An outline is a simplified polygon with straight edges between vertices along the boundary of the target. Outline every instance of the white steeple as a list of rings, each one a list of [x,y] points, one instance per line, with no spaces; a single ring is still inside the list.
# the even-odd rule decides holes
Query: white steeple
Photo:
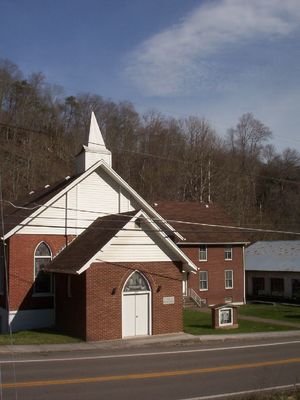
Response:
[[[84,172],[94,164],[100,160],[104,160],[110,167],[112,164],[112,156],[110,151],[106,147],[99,127],[95,115],[92,111],[91,117],[90,128],[88,137],[76,159],[76,167],[77,173]]]
[[[87,144],[88,147],[97,147],[101,146],[105,148],[105,144],[99,127],[95,116],[94,112],[92,112],[91,117],[89,134]]]

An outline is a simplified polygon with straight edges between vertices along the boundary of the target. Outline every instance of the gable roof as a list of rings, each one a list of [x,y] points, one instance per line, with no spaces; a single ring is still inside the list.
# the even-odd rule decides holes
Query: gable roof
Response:
[[[80,274],[89,267],[97,253],[121,230],[125,227],[125,225],[135,217],[142,217],[146,223],[154,228],[153,230],[167,246],[171,250],[176,253],[180,260],[185,263],[190,271],[196,271],[197,267],[193,263],[172,241],[165,233],[161,231],[157,225],[141,210],[136,210],[130,212],[118,214],[114,214],[103,217],[96,220],[81,234],[75,239],[60,253],[55,257],[51,263],[47,265],[46,270],[52,272],[76,274]]]
[[[62,180],[51,186],[36,193],[36,195],[29,200],[27,197],[25,201],[16,205],[23,207],[27,207],[29,209],[23,209],[23,208],[15,210],[14,206],[7,207],[6,211],[4,215],[5,219],[5,225],[7,228],[4,233],[4,239],[8,238],[20,229],[40,212],[40,206],[45,207],[49,206],[66,192],[83,180],[98,168],[102,169],[116,182],[126,190],[139,205],[140,207],[144,209],[163,226],[166,231],[173,232],[175,236],[180,239],[184,238],[166,221],[158,214],[156,210],[152,207],[104,161],[100,160],[93,165],[83,173],[74,176],[67,180]]]
[[[27,195],[13,202],[14,206],[10,203],[7,203],[4,207],[4,218],[5,222],[4,233],[6,235],[34,213],[35,210],[39,209],[41,205],[44,205],[59,193],[66,188],[73,182],[82,174],[67,177],[58,181],[51,185],[48,185],[44,187],[31,192]]]
[[[245,270],[250,271],[271,271],[300,272],[300,240],[288,240],[286,241],[259,241],[249,246],[245,251]]]
[[[76,273],[106,244],[124,227],[137,212],[137,210],[126,214],[109,215],[95,220],[91,225],[63,250],[54,259],[47,267],[47,271],[54,272]]]
[[[232,222],[221,207],[214,203],[204,204],[206,203],[192,202],[164,201],[160,201],[153,203],[153,206],[158,213],[163,217],[185,238],[185,242],[179,242],[182,243],[209,243],[213,244],[222,243],[236,243],[243,244],[248,242],[248,241],[244,233],[236,229],[228,228],[225,226],[232,226]],[[182,222],[188,222],[191,224],[186,224]]]

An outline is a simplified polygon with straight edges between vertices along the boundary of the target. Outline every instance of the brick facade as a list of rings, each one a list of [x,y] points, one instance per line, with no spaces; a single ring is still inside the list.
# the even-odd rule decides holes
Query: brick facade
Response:
[[[225,247],[221,245],[207,245],[207,261],[199,261],[199,246],[195,245],[191,247],[181,247],[181,248],[199,269],[199,271],[208,271],[208,290],[200,291],[199,272],[196,274],[189,274],[188,281],[188,287],[194,289],[195,291],[201,298],[205,299],[208,305],[223,303],[229,301],[235,303],[244,302],[244,279],[243,256],[243,246],[232,246],[232,260],[226,260],[224,255]],[[233,289],[225,289],[225,270],[233,270]]]
[[[182,278],[180,265],[170,262],[146,263],[95,263],[82,275],[69,275],[71,280],[71,297],[67,297],[67,274],[56,274],[55,280],[56,290],[56,323],[62,331],[90,341],[122,338],[122,287],[133,270],[137,270],[144,273],[151,286],[151,302],[152,334],[170,333],[182,331]],[[73,240],[72,236],[67,238],[61,235],[14,235],[9,240],[7,250],[9,269],[10,310],[50,309],[54,307],[54,296],[33,296],[34,266],[34,252],[39,243],[43,241],[50,247],[53,256],[62,250],[67,242]],[[188,287],[193,288],[200,297],[207,300],[207,304],[218,304],[230,299],[233,303],[244,302],[244,292],[243,251],[241,246],[233,246],[233,259],[229,261],[224,260],[224,246],[208,246],[207,253],[207,261],[199,261],[199,246],[181,247],[185,253],[200,269],[208,272],[208,291],[200,291],[199,284],[199,274],[189,274]],[[233,289],[225,289],[225,270],[233,270]],[[175,304],[163,305],[163,297],[175,296]]]
[[[71,241],[72,237],[67,237],[60,235],[19,235],[17,234],[10,237],[8,243],[8,251],[7,251],[9,270],[9,284],[10,306],[10,310],[25,310],[36,309],[53,308],[53,296],[37,296],[33,295],[34,272],[34,255],[37,245],[43,241],[50,247],[53,256],[57,254],[65,246],[67,241]]]
[[[79,275],[55,274],[55,284],[56,308],[55,312],[56,320],[55,322],[58,329],[67,334],[84,339],[86,336],[86,328],[85,324],[86,318],[86,273]],[[70,293],[68,293],[68,276],[70,280]]]
[[[145,275],[151,287],[151,304],[152,334],[174,333],[183,331],[182,318],[182,276],[180,263],[166,262],[149,262],[145,263],[94,263],[82,276],[72,276],[72,298],[67,299],[67,274],[56,274],[56,316],[57,324],[66,332],[90,341],[117,339],[122,338],[122,292],[124,284],[133,271],[137,270]],[[175,296],[175,304],[163,304],[163,297]]]

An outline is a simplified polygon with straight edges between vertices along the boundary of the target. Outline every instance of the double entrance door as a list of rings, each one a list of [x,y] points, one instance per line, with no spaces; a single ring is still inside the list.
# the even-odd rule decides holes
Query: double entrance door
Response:
[[[123,293],[122,304],[122,337],[126,337],[142,335],[150,335],[149,312],[149,307],[150,303],[149,301],[150,293],[134,293]]]

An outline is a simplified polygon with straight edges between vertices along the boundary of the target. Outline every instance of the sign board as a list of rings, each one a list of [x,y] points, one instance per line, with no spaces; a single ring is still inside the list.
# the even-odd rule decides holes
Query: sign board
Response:
[[[175,300],[174,296],[170,296],[172,297],[163,297],[163,304],[175,304]]]
[[[223,308],[219,310],[219,325],[221,326],[228,325],[232,325],[233,323],[233,317],[232,308],[228,308],[230,307],[226,308]]]

